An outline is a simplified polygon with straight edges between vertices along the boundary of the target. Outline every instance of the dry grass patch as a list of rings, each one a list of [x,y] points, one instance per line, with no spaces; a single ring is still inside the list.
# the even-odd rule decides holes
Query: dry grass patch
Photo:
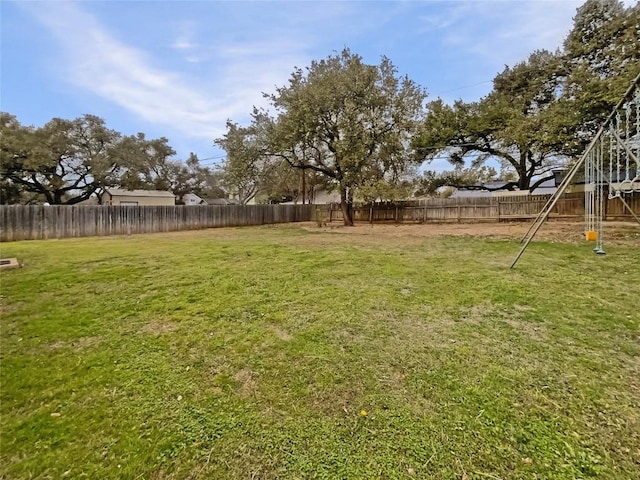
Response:
[[[44,347],[45,350],[54,351],[64,349],[69,349],[80,350],[97,347],[101,343],[102,339],[101,337],[92,336],[90,337],[81,337],[77,339],[73,340],[61,341],[61,340],[53,342],[49,344],[45,344]]]
[[[143,325],[139,330],[140,333],[151,335],[162,335],[174,332],[179,329],[179,325],[175,322],[158,320],[153,320]]]
[[[256,390],[257,386],[257,382],[255,378],[255,373],[247,368],[243,368],[234,374],[233,378],[238,384],[237,391],[241,398],[246,398],[254,394]]]
[[[274,335],[280,340],[287,342],[291,341],[293,337],[291,333],[287,330],[283,328],[280,326],[275,325],[271,325],[270,328]]]

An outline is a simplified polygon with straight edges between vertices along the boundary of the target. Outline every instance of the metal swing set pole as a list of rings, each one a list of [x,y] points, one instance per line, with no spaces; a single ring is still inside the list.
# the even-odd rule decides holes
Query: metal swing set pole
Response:
[[[560,198],[564,193],[566,189],[571,183],[577,172],[584,163],[587,154],[591,149],[593,145],[590,145],[587,151],[581,156],[579,160],[570,171],[558,188],[554,195],[550,198],[545,207],[538,215],[523,239],[524,243],[516,256],[512,262],[510,268],[514,267],[544,222],[548,217],[551,211],[555,206]]]
[[[555,194],[549,198],[525,234],[522,238],[520,243],[525,242],[534,228],[539,229],[538,223],[544,222],[543,215],[548,209],[553,208],[550,203],[557,201],[555,197],[558,191],[562,190],[563,193],[566,188],[565,182],[567,182],[567,186],[585,161],[581,156],[580,160],[573,165],[559,186]]]

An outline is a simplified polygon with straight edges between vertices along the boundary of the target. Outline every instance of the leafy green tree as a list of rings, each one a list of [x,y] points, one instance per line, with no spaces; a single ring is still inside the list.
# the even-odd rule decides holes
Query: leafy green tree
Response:
[[[314,61],[305,70],[298,68],[292,74],[287,85],[277,89],[275,94],[267,95],[277,113],[275,120],[264,121],[264,112],[254,116],[254,124],[262,124],[265,135],[264,151],[268,157],[282,159],[295,169],[313,171],[329,180],[339,190],[345,225],[353,225],[352,208],[357,189],[383,179],[389,182],[398,181],[409,165],[418,161],[409,141],[416,131],[423,112],[422,103],[426,95],[422,89],[406,77],[398,77],[396,69],[389,59],[383,57],[379,65],[366,65],[361,57],[346,49],[321,61]]]
[[[143,133],[139,133],[135,136],[124,137],[117,152],[121,171],[119,185],[123,188],[131,190],[138,189],[147,189],[172,191],[185,182],[186,168],[182,163],[172,159],[176,152],[170,147],[166,138],[152,139],[147,139]]]
[[[182,162],[174,159],[175,151],[170,147],[166,138],[162,137],[158,139],[147,139],[144,134],[140,133],[135,136],[125,137],[116,152],[120,164],[118,186],[125,189],[132,190],[138,189],[172,191],[180,200],[186,193],[193,193],[206,196],[220,196],[219,179],[211,170],[200,165],[197,155],[191,153],[186,162]]]
[[[120,133],[107,128],[103,119],[93,115],[85,115],[74,120],[67,120],[55,118],[40,128],[22,126],[15,116],[2,112],[0,116],[0,133],[2,137],[0,148],[0,163],[2,174],[0,185],[1,202],[6,203],[21,203],[35,200],[44,201],[50,204],[76,204],[95,194],[100,199],[105,188],[145,189],[168,190],[179,196],[192,191],[202,191],[215,188],[216,178],[211,171],[199,165],[198,157],[192,154],[185,164],[172,158],[176,152],[169,146],[167,138],[147,139],[144,134],[123,137]]]
[[[239,199],[240,203],[245,204],[253,199],[264,187],[274,167],[274,160],[266,153],[266,142],[262,125],[270,119],[254,111],[254,122],[248,127],[243,127],[231,121],[227,121],[227,133],[222,137],[213,141],[227,152],[227,156],[220,170],[223,187]]]
[[[557,99],[557,89],[561,68],[561,60],[558,55],[545,51],[536,51],[526,61],[505,69],[495,77],[493,91],[478,102],[466,103],[458,100],[452,107],[437,99],[428,105],[428,114],[419,134],[414,140],[415,147],[423,152],[425,159],[429,161],[438,156],[447,155],[453,166],[465,166],[469,162],[472,168],[477,168],[490,159],[497,160],[503,169],[512,170],[518,176],[515,182],[507,184],[507,188],[517,187],[521,190],[534,190],[543,182],[553,177],[551,171],[566,160],[564,145],[566,140],[558,132],[558,122],[552,120],[555,114],[553,107]]]
[[[272,161],[271,169],[270,167],[264,176],[261,191],[261,196],[266,198],[269,203],[294,202],[302,201],[303,193],[302,189],[303,180],[301,174],[305,174],[309,178],[307,172],[294,170],[285,162],[281,160]],[[305,202],[308,196],[307,179],[305,178]]]
[[[21,189],[17,184],[3,176],[4,177],[0,177],[0,204],[16,204],[23,203],[23,193]]]
[[[113,183],[119,165],[112,154],[121,139],[120,134],[107,128],[103,120],[93,115],[85,115],[75,120],[53,119],[41,128],[28,127],[22,126],[14,116],[3,112],[0,119],[0,134],[2,138],[2,144],[0,148],[0,166],[4,179],[25,192],[41,195],[49,204],[75,204],[87,199],[102,186]]]
[[[496,76],[492,92],[477,102],[455,102],[451,107],[438,100],[428,105],[428,114],[420,135],[416,137],[414,145],[422,151],[426,160],[446,154],[453,165],[480,165],[490,159],[499,160],[502,169],[513,171],[517,177],[515,184],[520,190],[531,190],[552,177],[552,170],[579,156],[631,82],[640,72],[640,4],[625,8],[619,0],[587,0],[577,11],[573,28],[564,43],[563,50],[556,53],[536,51],[527,60],[505,70]]]
[[[406,179],[395,182],[388,182],[381,178],[380,180],[360,186],[358,190],[358,197],[368,203],[377,201],[390,202],[405,200],[409,199],[413,195],[414,186],[410,180]]]
[[[564,42],[563,48],[564,76],[561,86],[562,93],[557,110],[557,117],[562,123],[568,146],[574,155],[580,154],[640,71],[640,3],[627,8],[618,0],[588,0],[577,10],[573,27]]]
[[[226,197],[226,192],[221,187],[222,180],[220,174],[207,167],[202,166],[196,154],[190,153],[189,157],[185,163],[186,172],[186,183],[182,189],[187,193],[193,193],[202,197],[209,198],[222,198]]]

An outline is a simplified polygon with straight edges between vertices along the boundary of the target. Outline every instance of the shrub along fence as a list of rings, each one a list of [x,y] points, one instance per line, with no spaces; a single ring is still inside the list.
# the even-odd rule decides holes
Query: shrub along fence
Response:
[[[225,227],[297,222],[313,220],[314,205],[220,205],[198,206],[81,206],[1,205],[0,210],[0,241],[26,240],[132,234]]]
[[[374,223],[425,223],[527,221],[536,217],[546,204],[550,195],[521,195],[523,196],[481,197],[450,199],[432,199],[407,202],[360,205],[354,208],[354,221]],[[564,194],[549,215],[549,219],[581,220],[584,218],[584,192]],[[316,206],[315,219],[318,223],[342,222],[343,218],[339,203],[325,206]],[[632,216],[618,198],[607,199],[605,206],[606,220],[633,220]],[[640,214],[640,194],[626,195],[625,200],[636,214]]]

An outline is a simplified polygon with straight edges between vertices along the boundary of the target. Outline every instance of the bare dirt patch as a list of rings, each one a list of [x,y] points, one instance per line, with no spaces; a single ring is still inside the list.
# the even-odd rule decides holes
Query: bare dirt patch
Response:
[[[534,341],[547,341],[549,337],[547,331],[546,326],[540,324],[536,324],[515,318],[505,318],[504,322],[514,329],[517,333],[525,336]]]
[[[244,368],[236,373],[234,376],[234,380],[238,383],[238,393],[243,399],[249,396],[256,390],[256,384],[253,373],[250,369]]]
[[[178,330],[178,326],[175,322],[161,321],[152,321],[146,324],[140,329],[140,333],[143,333],[153,335],[160,335],[172,332]]]
[[[439,236],[466,236],[499,239],[521,239],[529,229],[531,224],[527,222],[502,222],[496,223],[426,224],[357,224],[352,227],[345,227],[339,224],[335,224],[319,227],[314,223],[301,223],[299,227],[307,231],[360,236],[365,237],[394,237],[410,239]],[[537,240],[575,243],[584,241],[584,224],[580,222],[568,222],[550,221],[544,223],[535,236]],[[604,228],[604,236],[605,242],[615,244],[640,244],[640,224],[624,222],[606,222]]]
[[[71,349],[80,350],[93,347],[97,345],[101,342],[101,338],[96,336],[90,336],[88,337],[81,337],[72,341],[57,341],[46,345],[46,350],[53,351],[61,349]]]
[[[284,329],[278,326],[274,325],[270,327],[274,335],[279,339],[285,341],[289,341],[293,338],[292,337],[291,333]]]
[[[360,243],[375,243],[382,238],[392,239],[395,244],[400,238],[403,244],[419,243],[426,237],[451,236],[461,236],[494,239],[520,240],[530,228],[531,222],[444,223],[412,224],[377,224],[359,223],[352,227],[346,227],[337,222],[320,226],[315,222],[300,222],[298,223],[275,224],[253,227],[217,228],[200,230],[159,233],[170,241],[200,238],[204,239],[231,240],[246,237],[249,229],[259,229],[265,232],[272,230],[302,230],[314,233],[335,234],[339,236],[321,235],[315,243],[328,245],[343,239],[342,235],[352,235]],[[552,220],[545,222],[535,236],[535,240],[574,243],[584,242],[585,223],[578,221],[572,222]],[[604,222],[604,244],[631,245],[640,245],[640,225],[634,222]],[[304,242],[310,242],[309,237]],[[297,241],[294,237],[293,242]]]

